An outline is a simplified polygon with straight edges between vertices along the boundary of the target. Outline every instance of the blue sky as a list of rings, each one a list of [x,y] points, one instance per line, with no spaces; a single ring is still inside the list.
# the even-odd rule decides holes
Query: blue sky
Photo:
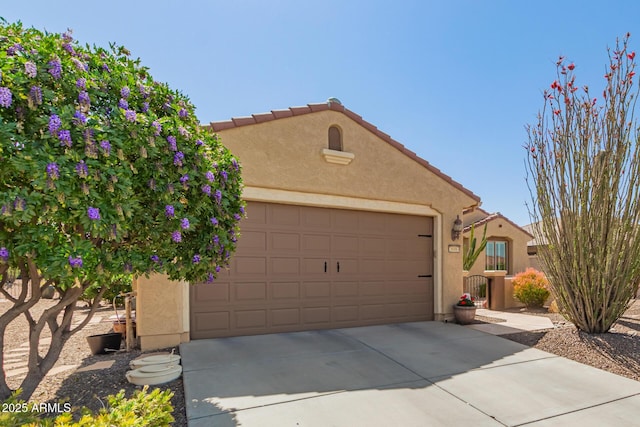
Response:
[[[603,73],[607,59],[606,49],[629,30],[631,50],[640,50],[640,1],[522,1],[510,0],[384,1],[336,0],[136,1],[113,0],[108,2],[35,0],[27,1],[2,1],[0,15],[9,21],[21,20],[24,24],[57,33],[73,28],[75,38],[85,43],[107,46],[110,41],[124,45],[150,69],[156,80],[165,81],[191,98],[203,123],[339,98],[343,104],[480,196],[487,211],[499,211],[520,225],[530,223],[525,203],[531,199],[525,180],[525,125],[534,122],[543,102],[541,92],[555,79],[555,62],[559,54],[576,63],[577,82],[595,88],[603,86]]]

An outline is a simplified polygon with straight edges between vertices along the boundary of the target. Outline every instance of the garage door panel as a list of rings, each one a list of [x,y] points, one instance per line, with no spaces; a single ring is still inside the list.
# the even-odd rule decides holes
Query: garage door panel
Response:
[[[298,299],[300,296],[300,286],[299,282],[271,282],[272,296],[272,300],[293,299]]]
[[[253,275],[257,275],[263,278],[267,272],[267,262],[266,258],[262,257],[257,257],[239,256],[235,258],[233,265],[233,275],[236,277],[248,276]]]
[[[192,291],[195,295],[196,300],[206,304],[211,303],[226,303],[230,302],[230,293],[229,291],[230,283],[223,283],[215,282],[213,283],[206,283],[194,286]]]
[[[239,310],[234,312],[235,316],[235,327],[240,329],[255,328],[263,329],[267,327],[267,309],[261,309],[259,310]]]
[[[300,248],[300,238],[299,234],[295,233],[289,233],[274,232],[270,233],[271,241],[270,247],[272,251],[280,253],[283,252],[291,252],[295,253],[299,252]],[[266,240],[266,232],[265,234],[265,242]]]
[[[296,308],[287,308],[283,309],[275,309],[271,310],[272,326],[278,327],[279,326],[294,326],[300,324],[300,309]]]
[[[286,258],[271,258],[271,267],[270,271],[272,275],[299,275],[300,271],[300,262],[299,258]]]
[[[332,282],[332,297],[357,297],[359,293],[359,289],[358,282]]]
[[[267,285],[266,281],[261,283],[236,283],[234,286],[235,293],[235,297],[236,301],[240,302],[247,301],[259,301],[263,302],[267,301]]]
[[[323,306],[319,307],[309,307],[303,308],[303,324],[314,324],[323,323],[327,324],[331,322],[331,308],[328,306]]]
[[[434,219],[426,217],[253,202],[248,202],[247,217],[240,222],[241,236],[229,270],[221,272],[214,283],[196,285],[191,288],[191,311],[192,339],[378,324],[433,319],[433,279],[417,275],[433,275],[433,239],[417,236],[432,233]]]
[[[307,299],[312,298],[327,298],[331,296],[331,282],[304,282],[302,286],[303,292],[303,298]]]

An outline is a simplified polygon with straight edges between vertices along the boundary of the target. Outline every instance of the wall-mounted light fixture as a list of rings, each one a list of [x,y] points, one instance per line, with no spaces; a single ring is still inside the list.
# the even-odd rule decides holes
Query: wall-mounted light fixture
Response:
[[[453,224],[453,227],[451,232],[451,236],[452,240],[457,240],[460,236],[460,235],[463,230],[464,229],[462,220],[458,217],[460,216],[458,214],[457,217]]]

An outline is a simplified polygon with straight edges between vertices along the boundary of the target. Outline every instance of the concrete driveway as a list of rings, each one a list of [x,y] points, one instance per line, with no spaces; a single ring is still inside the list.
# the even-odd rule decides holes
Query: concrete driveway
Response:
[[[640,383],[467,327],[437,322],[420,322],[392,325],[194,341],[180,346],[189,426],[519,426],[608,426],[637,425],[640,414]]]

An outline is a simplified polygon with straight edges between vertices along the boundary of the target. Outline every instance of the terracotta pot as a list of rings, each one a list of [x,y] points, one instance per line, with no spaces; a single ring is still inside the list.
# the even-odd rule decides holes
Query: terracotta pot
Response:
[[[478,307],[472,306],[474,307],[464,306],[458,306],[457,304],[453,306],[454,310],[454,314],[456,322],[463,325],[470,324],[472,323],[475,317],[476,309]]]

